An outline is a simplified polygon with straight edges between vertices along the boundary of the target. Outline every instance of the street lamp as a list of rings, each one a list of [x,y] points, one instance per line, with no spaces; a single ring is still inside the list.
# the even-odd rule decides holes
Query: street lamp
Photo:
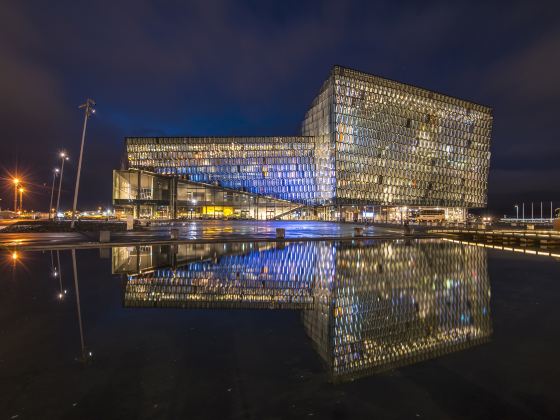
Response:
[[[88,98],[85,103],[79,106],[79,109],[84,109],[84,119],[83,128],[78,166],[75,188],[73,203],[72,217],[71,224],[71,228],[73,229],[75,225],[75,220],[80,178],[82,161],[86,130],[88,118],[95,113],[95,108],[94,110],[95,103],[92,99]]]
[[[17,212],[17,196],[18,188],[20,181],[18,178],[14,178],[13,180],[14,186],[14,212]]]
[[[519,207],[517,204],[514,206],[516,209],[516,218],[518,221],[519,217]]]
[[[23,192],[26,190],[22,187],[19,188],[20,198],[20,212],[23,213]]]
[[[59,182],[58,194],[57,199],[56,209],[55,218],[59,211],[59,207],[61,191],[61,187],[63,174],[64,166],[65,161],[69,160],[69,158],[66,152],[61,152],[59,156],[60,156],[61,162],[61,172]]]
[[[48,213],[49,215],[49,219],[50,221],[51,217],[53,206],[52,208],[53,204],[54,189],[55,179],[59,171],[58,167],[53,170],[53,179],[52,183],[50,201]]]

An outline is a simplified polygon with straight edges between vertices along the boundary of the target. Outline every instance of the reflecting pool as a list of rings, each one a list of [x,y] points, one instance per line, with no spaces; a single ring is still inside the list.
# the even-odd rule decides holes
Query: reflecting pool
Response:
[[[124,274],[123,301],[125,307],[191,308],[261,309],[302,310],[302,321],[318,352],[325,361],[333,379],[350,379],[466,348],[484,341],[491,336],[490,293],[485,249],[475,247],[466,247],[450,242],[427,240],[422,242],[402,241],[333,243],[315,242],[287,244],[243,244],[165,245],[123,248],[113,248],[113,270]]]
[[[508,253],[439,239],[407,240],[353,240],[349,241],[190,243],[120,247],[109,249],[6,253],[2,270],[0,377],[3,400],[0,411],[4,417],[27,418],[276,418],[317,416],[323,418],[390,417],[438,418],[494,416],[511,418],[548,417],[558,413],[555,358],[551,345],[558,342],[558,311],[554,310],[559,290],[560,266],[557,260]],[[546,313],[549,327],[545,334],[541,327]]]

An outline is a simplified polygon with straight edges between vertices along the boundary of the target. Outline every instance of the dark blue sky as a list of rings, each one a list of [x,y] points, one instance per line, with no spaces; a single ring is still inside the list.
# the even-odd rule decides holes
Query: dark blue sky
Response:
[[[362,2],[340,1],[309,2],[299,1],[153,1],[107,2],[2,0],[0,19],[0,126],[2,138],[0,164],[5,178],[16,169],[34,184],[28,200],[36,208],[48,208],[51,174],[58,148],[64,148],[77,158],[83,114],[76,107],[90,96],[98,102],[97,115],[91,120],[86,145],[80,208],[110,204],[111,170],[119,166],[124,135],[283,135],[299,133],[301,119],[333,64],[339,64],[491,106],[495,109],[489,197],[489,208],[512,214],[515,201],[555,201],[555,207],[560,206],[560,148],[558,123],[560,110],[560,2]],[[64,204],[69,206],[76,167],[75,158],[64,179]],[[11,189],[4,181],[2,207],[11,206]]]

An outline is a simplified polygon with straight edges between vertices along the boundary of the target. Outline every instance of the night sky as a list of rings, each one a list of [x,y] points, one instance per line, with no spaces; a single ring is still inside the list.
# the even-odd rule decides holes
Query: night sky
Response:
[[[12,207],[12,190],[7,180],[15,171],[27,181],[32,191],[25,199],[26,207],[47,210],[57,151],[65,148],[73,158],[65,168],[62,205],[70,207],[84,113],[76,108],[89,96],[97,102],[97,113],[88,124],[79,208],[110,206],[112,169],[120,167],[124,135],[298,135],[303,116],[334,63],[487,105],[495,109],[488,207],[497,214],[514,213],[515,202],[552,201],[560,208],[560,2],[388,2],[218,1],[42,1],[0,1],[0,118],[1,142],[0,162],[3,178],[1,207]]]

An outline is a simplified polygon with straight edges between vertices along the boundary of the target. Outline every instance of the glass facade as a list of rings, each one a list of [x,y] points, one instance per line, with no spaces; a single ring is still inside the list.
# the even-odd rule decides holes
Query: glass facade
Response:
[[[157,219],[210,219],[271,220],[290,216],[295,209],[302,209],[302,205],[285,200],[259,195],[222,187],[215,185],[189,181],[172,176],[136,170],[123,170],[113,172],[113,202],[118,209],[120,213],[131,214],[136,218]]]
[[[146,169],[159,174],[175,175],[191,181],[211,184],[216,183],[223,187],[265,196],[269,196],[298,203],[315,204],[317,194],[315,184],[314,141],[313,137],[191,137],[163,138],[125,138],[128,167]]]
[[[364,240],[336,242],[249,243],[161,245],[113,248],[113,272],[123,275],[123,304],[127,307],[252,309],[301,310],[303,326],[323,359],[333,380],[351,379],[468,348],[486,341],[492,333],[490,310],[490,290],[485,249],[441,240],[385,241]]]
[[[300,136],[284,137],[129,137],[125,139],[126,161],[129,168],[145,170],[194,182],[210,184],[256,195],[270,197],[308,206],[331,208],[329,219],[336,212],[341,218],[341,206],[441,207],[464,209],[486,207],[492,121],[492,110],[488,107],[335,65],[305,116]]]
[[[490,156],[490,142],[492,123],[492,110],[484,106],[346,68],[335,66],[303,121],[302,134],[317,137],[319,154],[317,159],[325,177],[321,191],[330,191],[337,204],[363,204],[468,207],[485,207]]]

